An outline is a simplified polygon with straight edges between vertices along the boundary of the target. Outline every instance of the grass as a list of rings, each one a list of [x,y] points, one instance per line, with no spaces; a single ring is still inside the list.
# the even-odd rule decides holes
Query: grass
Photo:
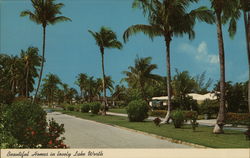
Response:
[[[127,112],[125,108],[119,108],[115,109],[109,109],[109,112],[119,113],[123,114],[127,114]]]
[[[88,113],[83,113],[71,111],[60,111],[65,114],[72,115],[81,118],[95,121],[111,125],[116,125],[145,132],[148,133],[154,134],[165,137],[192,143],[209,147],[214,148],[250,148],[250,141],[246,141],[245,136],[243,132],[232,130],[225,130],[225,134],[221,134],[217,135],[212,133],[213,128],[205,126],[199,126],[194,133],[190,125],[186,125],[179,129],[177,129],[171,124],[164,125],[160,127],[156,127],[151,121],[141,122],[129,122],[126,117],[115,116],[111,116],[107,115],[108,116],[95,115]]]

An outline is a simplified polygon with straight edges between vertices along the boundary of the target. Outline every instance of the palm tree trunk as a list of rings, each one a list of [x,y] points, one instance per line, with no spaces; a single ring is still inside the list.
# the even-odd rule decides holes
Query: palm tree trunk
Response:
[[[29,71],[29,67],[27,67],[26,80],[26,97],[28,98],[29,97],[28,84]]]
[[[102,68],[103,82],[103,95],[104,99],[103,97],[104,101],[103,115],[106,115],[106,108],[107,104],[106,91],[105,75],[104,64],[104,48],[101,48],[102,63]]]
[[[217,31],[218,45],[219,51],[220,69],[220,106],[218,115],[216,124],[214,128],[213,133],[218,134],[224,133],[223,128],[223,127],[225,123],[225,67],[224,50],[224,45],[222,32],[221,21],[221,14],[217,13],[216,15],[217,19]]]
[[[249,114],[250,112],[250,80],[249,82],[250,78],[250,17],[249,12],[248,14],[245,10],[244,13],[244,22],[245,26],[246,40],[247,51],[248,59],[248,69],[249,73],[248,80],[248,104]]]
[[[46,32],[46,26],[43,26],[43,47],[42,58],[42,62],[40,71],[38,83],[34,98],[33,99],[32,103],[34,103],[37,96],[39,90],[42,77],[43,70],[45,59],[45,46]]]
[[[165,36],[166,48],[166,56],[167,72],[167,85],[168,101],[168,108],[167,113],[162,123],[168,123],[170,119],[171,105],[171,73],[170,58],[170,46],[171,38],[169,36]]]

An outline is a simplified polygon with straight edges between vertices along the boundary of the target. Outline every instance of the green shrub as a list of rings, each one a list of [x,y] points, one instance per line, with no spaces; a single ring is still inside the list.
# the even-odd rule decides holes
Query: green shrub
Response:
[[[189,119],[192,126],[193,131],[195,131],[196,127],[198,127],[197,118],[198,120],[198,113],[195,111],[183,111],[184,118],[187,122]]]
[[[81,111],[81,107],[83,106],[79,105],[73,105],[75,106],[74,111],[80,112]]]
[[[6,116],[6,111],[4,109],[9,105],[1,104],[0,105],[0,139],[1,137],[0,145],[0,149],[9,148],[17,148],[17,141],[6,128],[5,126],[6,126],[7,117]]]
[[[127,110],[129,121],[136,122],[140,122],[147,118],[148,116],[148,111],[149,109],[146,101],[142,100],[133,100],[135,101],[131,101],[128,105]]]
[[[217,100],[212,100],[206,99],[201,105],[200,103],[198,110],[199,114],[208,114],[208,116],[211,116],[213,114],[217,114],[219,110],[219,104]]]
[[[17,141],[18,146],[22,148],[57,148],[66,147],[60,145],[63,144],[63,138],[60,138],[60,136],[64,131],[63,125],[58,125],[55,121],[54,120],[52,125],[50,122],[49,127],[46,118],[46,112],[42,109],[40,105],[33,104],[29,101],[17,101],[12,104],[6,108],[6,114],[4,126],[5,128]],[[50,134],[53,130],[53,132],[50,136]],[[62,128],[57,128],[59,126]],[[57,142],[53,143],[50,142]]]
[[[96,114],[98,114],[99,110],[100,112],[101,104],[98,102],[92,102],[90,105],[90,107],[91,113]]]
[[[238,125],[245,125],[250,126],[250,113],[232,113],[230,112],[226,114],[226,123],[228,124],[232,124],[237,126]]]
[[[81,112],[86,113],[88,113],[90,109],[90,104],[89,103],[85,103],[83,104],[82,104],[81,108]]]
[[[71,105],[68,105],[67,108],[68,111],[74,111],[75,110],[75,106]]]
[[[182,124],[183,125],[185,117],[184,119],[184,115],[182,111],[180,110],[175,110],[177,111],[173,111],[171,114],[171,117],[173,121],[175,128],[181,128]]]
[[[167,111],[165,110],[154,110],[150,112],[151,117],[152,116],[159,117],[165,117],[167,113]]]
[[[102,112],[105,107],[105,111],[108,111],[109,109],[109,107],[104,105],[101,105],[100,111],[101,110]]]

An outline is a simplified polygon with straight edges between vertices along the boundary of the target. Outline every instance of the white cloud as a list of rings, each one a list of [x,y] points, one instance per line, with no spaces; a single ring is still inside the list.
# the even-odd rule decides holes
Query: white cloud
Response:
[[[194,56],[197,61],[211,64],[217,64],[219,63],[219,59],[218,55],[210,54],[208,51],[207,43],[203,41],[196,47],[195,47],[189,44],[185,43],[180,45],[180,50],[193,56]]]

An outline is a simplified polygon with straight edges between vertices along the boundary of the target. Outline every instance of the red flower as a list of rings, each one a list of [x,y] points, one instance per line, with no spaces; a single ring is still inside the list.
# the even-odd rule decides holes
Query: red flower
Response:
[[[48,144],[51,145],[52,144],[52,140],[50,140]]]
[[[31,134],[33,136],[37,133],[34,131],[32,131]]]

